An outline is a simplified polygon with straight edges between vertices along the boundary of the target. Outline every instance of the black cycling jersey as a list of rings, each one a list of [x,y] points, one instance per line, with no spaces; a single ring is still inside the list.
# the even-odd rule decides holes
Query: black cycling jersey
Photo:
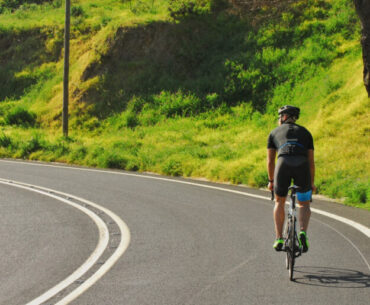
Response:
[[[277,195],[283,197],[287,196],[288,188],[293,180],[294,184],[301,187],[301,192],[306,192],[311,190],[311,178],[309,164],[307,156],[309,149],[314,149],[312,136],[309,131],[305,128],[296,124],[290,123],[285,123],[273,130],[270,134],[268,140],[268,149],[276,149],[278,152],[278,160],[276,164],[274,178],[274,190]]]
[[[270,134],[268,138],[268,142],[267,149],[276,149],[278,152],[278,157],[286,155],[300,155],[307,156],[307,151],[310,149],[314,149],[312,136],[309,131],[305,128],[299,125],[292,123],[285,123],[278,127],[273,130]]]

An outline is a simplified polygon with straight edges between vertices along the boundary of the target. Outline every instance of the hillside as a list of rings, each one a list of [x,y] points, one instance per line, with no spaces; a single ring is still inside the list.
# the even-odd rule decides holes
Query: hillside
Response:
[[[156,172],[169,175],[178,175],[264,187],[267,181],[265,166],[266,136],[276,124],[276,109],[283,104],[294,104],[302,108],[303,115],[299,122],[313,132],[315,141],[317,165],[317,184],[319,192],[333,198],[344,198],[345,203],[370,208],[369,153],[369,100],[362,84],[362,65],[357,16],[351,0],[280,1],[278,7],[274,1],[266,1],[264,6],[250,7],[243,1],[204,0],[200,1],[182,0],[119,1],[107,0],[77,1],[72,8],[70,138],[61,137],[62,87],[63,9],[61,1],[6,1],[0,0],[0,122],[3,131],[0,135],[0,156],[65,162],[93,166]]]

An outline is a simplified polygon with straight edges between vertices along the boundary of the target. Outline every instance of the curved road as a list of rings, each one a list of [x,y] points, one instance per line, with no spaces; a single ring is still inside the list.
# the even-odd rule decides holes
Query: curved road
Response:
[[[311,248],[309,252],[298,259],[294,282],[289,281],[283,254],[272,251],[273,236],[272,205],[268,200],[242,195],[246,192],[267,197],[267,192],[238,187],[179,179],[168,179],[153,175],[138,175],[117,171],[103,171],[61,166],[0,160],[0,178],[31,184],[74,195],[93,202],[111,211],[125,222],[130,230],[131,242],[125,253],[103,277],[70,304],[93,305],[146,305],[212,305],[275,304],[370,304],[370,238],[357,229],[339,221],[313,212],[309,232]],[[88,215],[69,205],[42,194],[7,184],[0,184],[1,229],[0,234],[1,251],[0,264],[0,305],[27,304],[65,279],[85,262],[94,250],[99,240],[99,232],[95,223]],[[312,206],[351,219],[370,228],[370,212],[316,200]],[[115,250],[108,248],[105,253],[92,269],[66,289],[70,291],[82,284],[98,270]],[[57,304],[68,292],[63,291],[44,304]],[[105,215],[95,211],[108,225],[112,223]],[[117,230],[112,229],[108,234],[112,240]],[[233,190],[241,193],[226,192],[217,188]]]

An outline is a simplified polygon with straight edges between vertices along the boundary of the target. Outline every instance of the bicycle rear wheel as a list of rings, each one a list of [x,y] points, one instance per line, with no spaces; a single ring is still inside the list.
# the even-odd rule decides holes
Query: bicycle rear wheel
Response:
[[[286,223],[284,235],[285,243],[284,245],[286,254],[286,267],[288,271],[289,269],[289,256],[288,252],[289,246],[289,235],[290,225],[290,221],[287,221]]]
[[[291,260],[290,250],[288,249],[286,252],[286,266],[287,270],[290,270]]]
[[[294,217],[292,217],[291,224],[291,226],[289,234],[290,245],[288,254],[289,256],[289,278],[292,282],[294,272],[295,258],[296,238],[296,234],[295,230],[296,226],[296,218]]]

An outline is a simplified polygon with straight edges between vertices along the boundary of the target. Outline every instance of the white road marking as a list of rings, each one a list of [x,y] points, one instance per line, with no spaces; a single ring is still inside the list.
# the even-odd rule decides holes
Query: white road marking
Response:
[[[370,228],[344,217],[340,216],[324,211],[315,208],[311,208],[311,211],[318,214],[331,218],[346,224],[358,230],[369,238],[370,238]]]
[[[191,185],[205,188],[217,190],[224,191],[241,195],[270,201],[269,197],[239,191],[213,186],[197,183],[166,178],[135,174],[131,173],[120,172],[103,170],[92,169],[86,168],[72,167],[50,164],[46,164],[26,162],[18,161],[4,160],[0,160],[1,162],[16,163],[20,163],[28,165],[50,167],[67,169],[71,169],[83,171],[93,172],[104,173],[137,177],[141,178],[158,180],[176,183]],[[312,212],[331,218],[346,224],[354,228],[370,238],[370,228],[367,227],[359,223],[341,216],[314,208],[310,208]]]
[[[369,263],[358,247],[348,238],[339,231],[330,225],[327,224],[319,220],[315,219],[314,220],[314,221],[318,222],[323,225],[329,228],[334,231],[342,237],[348,242],[351,244],[354,249],[358,252],[362,259],[364,261],[370,271],[370,265]]]
[[[50,189],[25,183],[12,181],[0,178],[0,183],[38,193],[52,198],[74,207],[78,209],[90,217],[94,221],[98,228],[99,232],[99,241],[97,246],[94,251],[86,261],[74,272],[64,280],[35,299],[25,305],[37,305],[42,304],[73,283],[82,276],[96,263],[108,246],[109,240],[109,231],[103,220],[90,210],[67,199],[58,196],[58,195],[79,201],[91,206],[102,211],[113,219],[118,226],[121,232],[121,241],[117,248],[110,258],[89,278],[86,281],[56,304],[60,305],[64,305],[69,303],[83,293],[102,277],[106,273],[110,270],[110,269],[123,254],[126,250],[130,242],[130,233],[127,226],[119,217],[109,210],[97,204],[70,194],[60,192]]]
[[[65,169],[70,169],[98,173],[103,173],[136,177],[141,178],[158,180],[175,183],[179,183],[189,185],[222,191],[260,199],[267,200],[271,200],[269,197],[238,191],[220,187],[197,183],[159,177],[121,172],[85,168],[73,167],[35,163],[16,161],[4,160],[0,160],[0,162],[17,163],[21,163],[26,165],[50,167]],[[128,236],[128,244],[122,245],[122,248],[119,252],[117,248],[117,257],[115,256],[112,260],[111,266],[106,263],[90,278],[85,283],[75,290],[69,295],[55,305],[65,305],[67,304],[79,296],[104,275],[111,267],[114,263],[125,251],[128,246],[130,235],[127,226],[122,222],[122,228],[127,228]],[[346,224],[356,229],[369,238],[370,238],[370,229],[363,225],[349,219],[324,211],[317,209],[311,208],[311,211],[315,213],[320,214]],[[333,229],[349,242],[357,250],[367,266],[369,267],[369,264],[359,249],[355,246],[351,240],[338,231],[333,228]],[[116,222],[116,217],[120,220],[116,215],[112,216],[110,211],[98,206],[102,210],[112,217]],[[80,201],[85,202],[93,206],[96,205],[95,204],[80,198],[72,196],[69,197],[76,198]],[[55,192],[66,196],[67,194],[59,192]],[[122,237],[121,242],[122,244],[123,239]],[[123,238],[124,233],[122,235]]]
[[[121,234],[121,240],[116,250],[110,258],[88,279],[76,289],[55,305],[65,305],[69,303],[75,299],[83,293],[88,289],[113,267],[113,266],[124,253],[127,249],[130,243],[130,232],[128,226],[115,214],[109,210],[94,203],[80,198],[79,200],[83,202],[101,210],[112,218],[118,226],[120,230]]]

